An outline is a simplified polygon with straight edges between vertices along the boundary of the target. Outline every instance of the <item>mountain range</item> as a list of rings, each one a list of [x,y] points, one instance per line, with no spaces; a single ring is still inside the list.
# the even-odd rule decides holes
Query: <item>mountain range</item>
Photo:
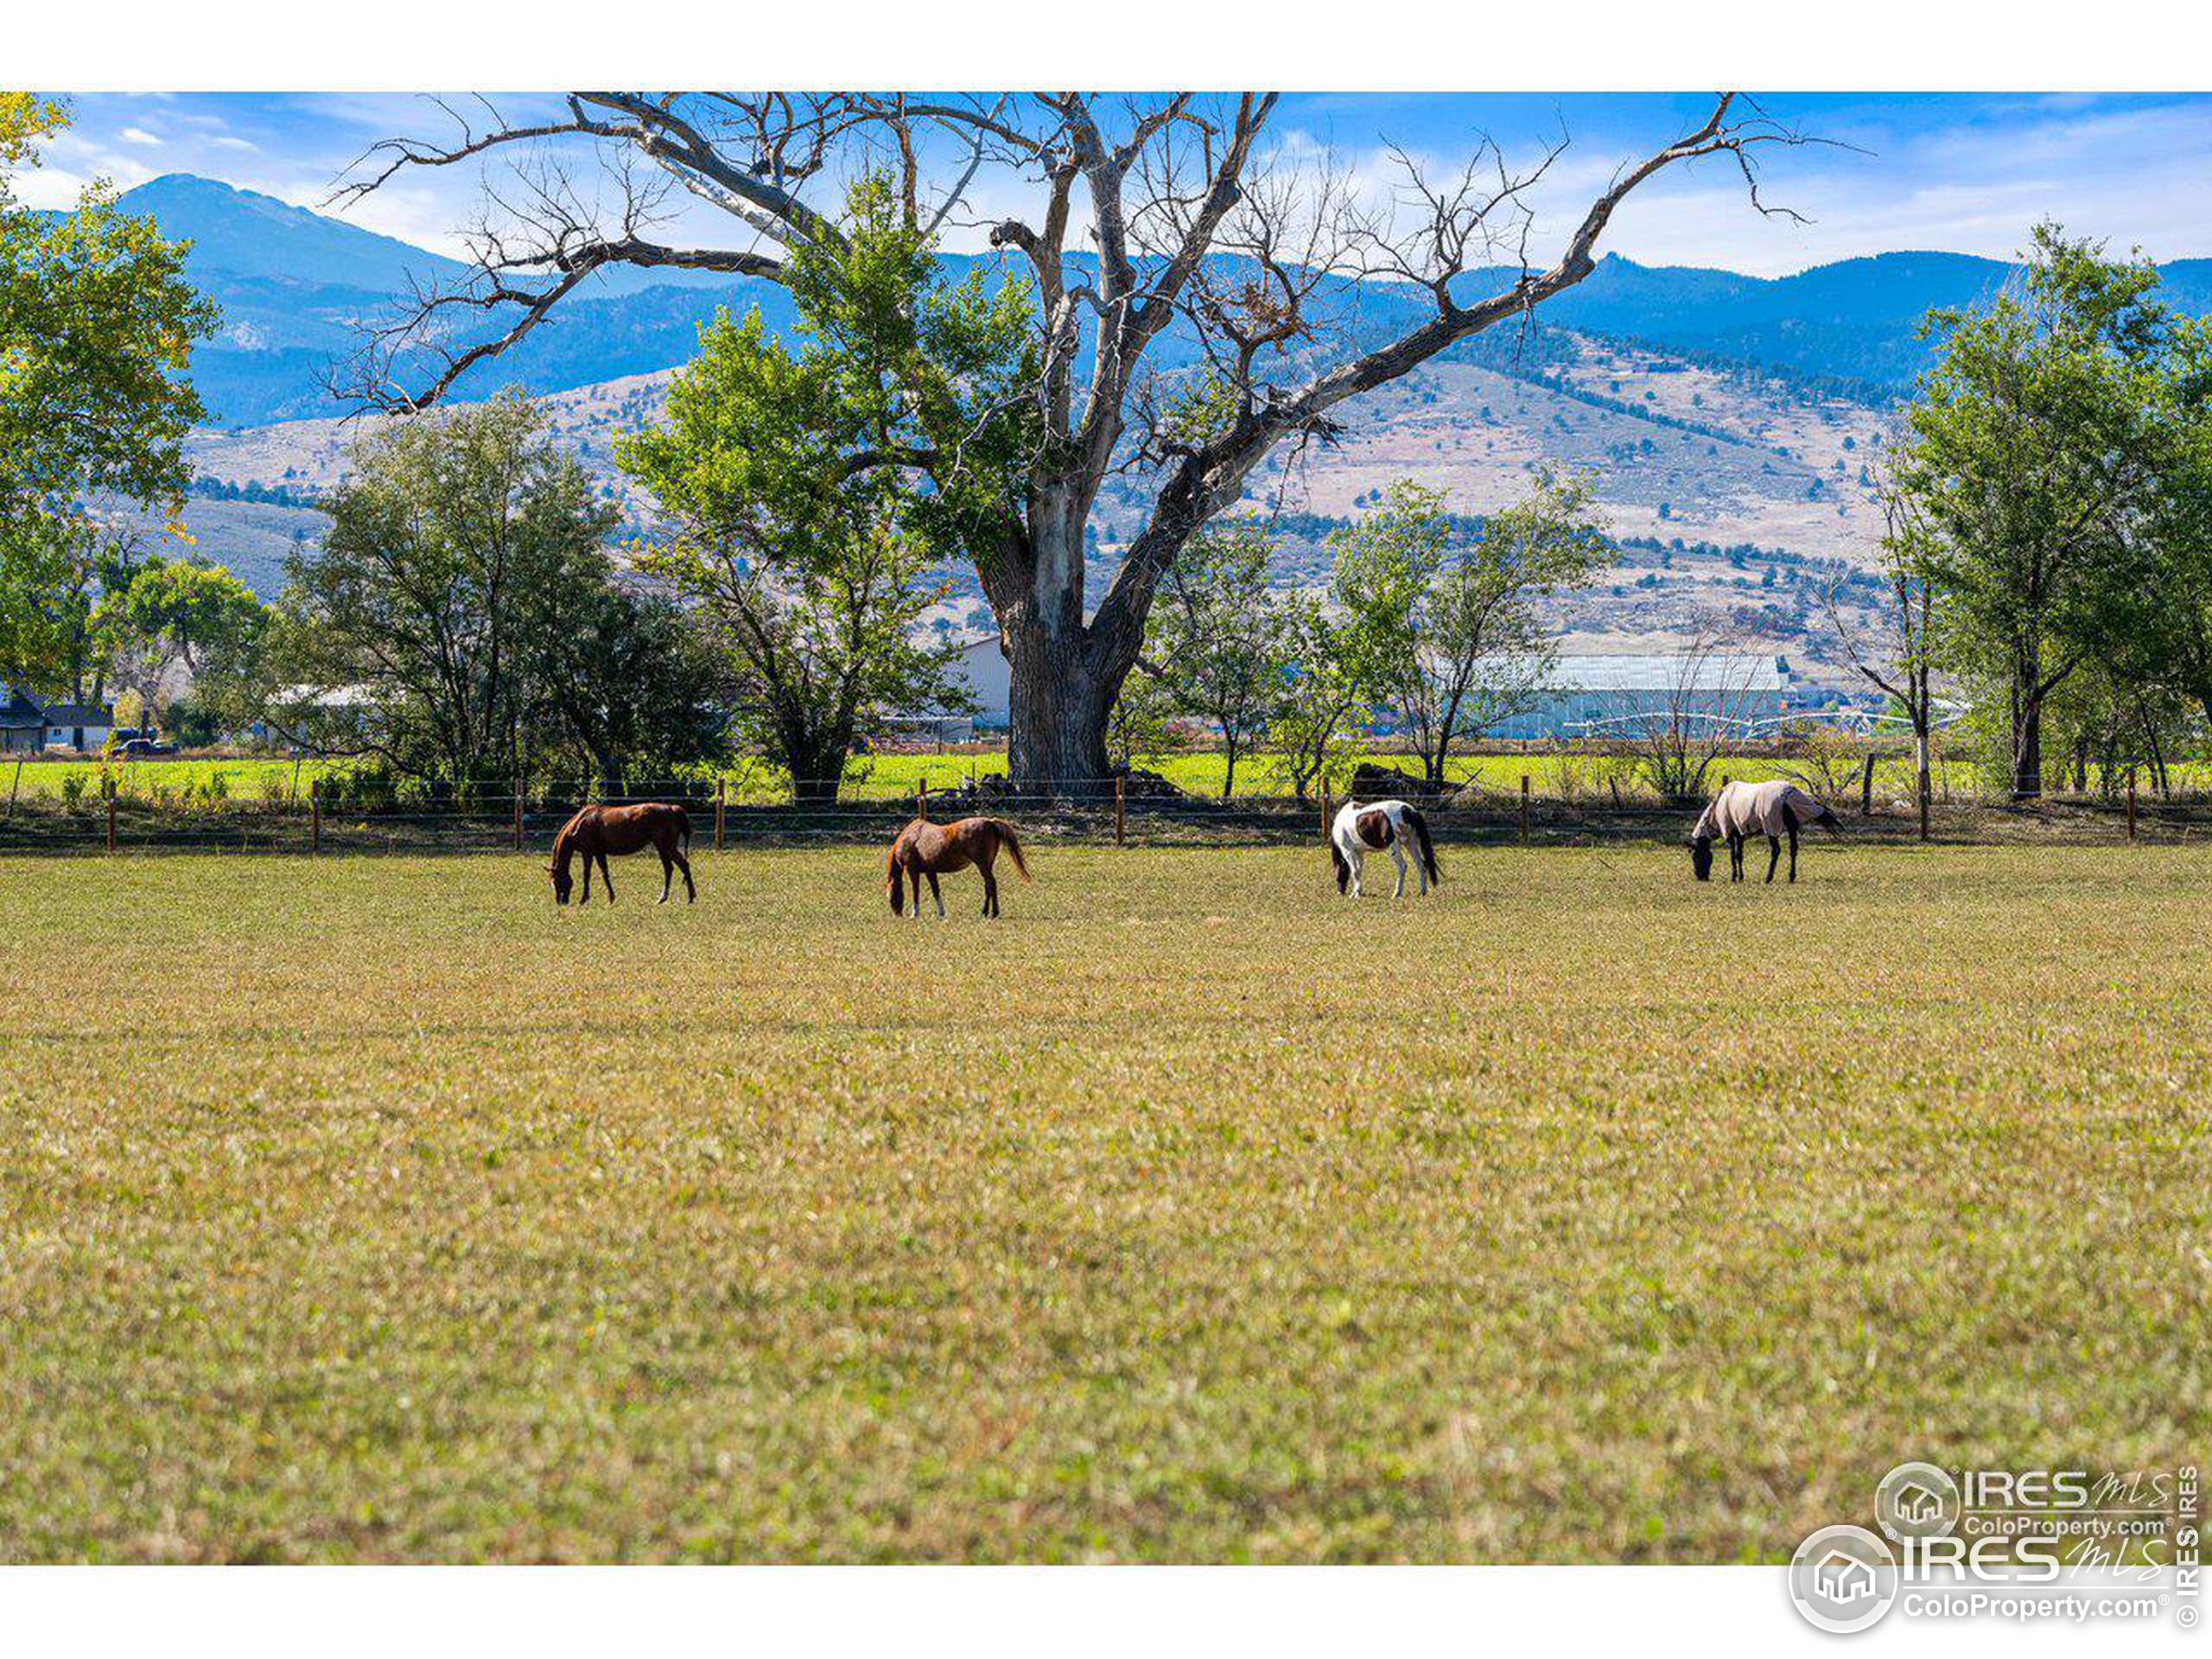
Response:
[[[221,333],[195,353],[194,378],[216,423],[238,426],[333,414],[327,374],[358,343],[363,325],[392,317],[414,287],[454,283],[467,274],[461,262],[333,218],[206,178],[172,174],[127,192],[122,204],[189,243],[192,279],[223,308]],[[1899,252],[1843,261],[1782,278],[1759,278],[1714,269],[1646,266],[1611,255],[1586,281],[1542,308],[1541,324],[1813,382],[1815,389],[1880,402],[1905,393],[1929,354],[1917,326],[1931,307],[1971,304],[1999,289],[2012,273],[2005,263],[1946,252]],[[699,327],[724,305],[739,313],[758,305],[772,329],[789,321],[788,298],[778,285],[760,279],[626,270],[596,276],[518,346],[471,373],[458,391],[480,397],[508,384],[548,394],[675,366],[690,357]],[[1427,302],[1414,290],[1370,283],[1356,294],[1361,333],[1389,327]],[[2168,299],[2190,310],[2212,310],[2212,260],[2186,260],[2163,268]],[[1503,284],[1509,274],[1480,271],[1463,280],[1471,293]],[[1459,360],[1483,361],[1497,348],[1478,339],[1460,348]]]
[[[1931,251],[1855,258],[1775,280],[1607,257],[1587,281],[1544,307],[1530,328],[1496,328],[1346,407],[1329,443],[1279,453],[1255,472],[1243,510],[1268,518],[1279,581],[1310,586],[1326,578],[1330,534],[1403,478],[1439,488],[1459,511],[1484,513],[1518,497],[1539,470],[1561,467],[1592,478],[1618,563],[1594,587],[1552,603],[1548,617],[1569,650],[1659,650],[1720,618],[1739,640],[1770,647],[1817,682],[1848,683],[1834,619],[1839,603],[1865,631],[1882,529],[1872,471],[1929,346],[1918,326],[1930,307],[1974,303],[2013,276],[2003,263]],[[364,324],[393,317],[416,287],[464,279],[461,263],[332,218],[205,179],[171,175],[131,191],[124,203],[190,244],[189,274],[224,309],[220,334],[195,350],[192,374],[214,417],[188,445],[200,481],[181,517],[195,550],[272,596],[284,581],[287,558],[327,528],[319,503],[345,474],[359,426],[326,390],[332,366],[357,346]],[[656,506],[614,463],[613,439],[659,416],[671,377],[718,307],[760,308],[771,329],[791,318],[785,290],[762,280],[626,271],[598,276],[515,347],[461,383],[463,397],[519,384],[542,397],[551,436],[575,454],[631,530],[651,533]],[[1337,352],[1403,328],[1428,300],[1404,285],[1325,283],[1322,337]],[[1145,478],[1117,474],[1094,512],[1095,557],[1111,563],[1151,510]],[[2192,309],[2212,309],[2212,260],[2166,266],[2166,296]],[[971,574],[959,569],[934,620],[947,628],[989,626]],[[1150,359],[1163,368],[1195,360],[1197,342],[1170,330]],[[135,515],[149,545],[163,545],[165,513]],[[1490,271],[1464,279],[1470,293],[1511,280]],[[946,256],[956,274],[976,257]]]

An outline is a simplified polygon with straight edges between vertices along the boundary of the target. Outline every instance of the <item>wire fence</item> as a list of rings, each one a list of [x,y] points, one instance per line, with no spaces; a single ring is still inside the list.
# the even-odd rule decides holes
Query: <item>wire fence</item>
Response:
[[[575,781],[416,790],[346,786],[341,779],[296,791],[214,798],[112,788],[70,798],[10,799],[0,817],[0,853],[205,852],[318,854],[547,853],[560,826],[583,804],[663,801],[686,808],[695,852],[757,846],[886,842],[913,817],[1005,817],[1038,840],[1149,846],[1318,843],[1344,793],[1322,786],[1306,797],[1240,795],[1229,801],[1183,791],[1141,772],[1039,791],[1019,790],[1001,775],[980,775],[935,787],[798,785],[766,798],[714,777],[628,781],[618,793]],[[1370,774],[1363,798],[1403,793],[1422,804],[1439,842],[1551,844],[1680,837],[1697,804],[1622,790],[1617,779],[1541,785],[1533,769],[1513,778],[1426,792],[1399,774]],[[2054,795],[2028,804],[1967,796],[1930,803],[1929,832],[1936,839],[1980,841],[2031,834],[2099,840],[2188,841],[2212,835],[2212,801],[2145,796],[2131,784],[2126,790]],[[1876,791],[1871,769],[1861,790],[1829,792],[1847,822],[1886,840],[1918,835],[1919,814],[1891,790]],[[1728,778],[1724,766],[1707,782],[1714,788]]]

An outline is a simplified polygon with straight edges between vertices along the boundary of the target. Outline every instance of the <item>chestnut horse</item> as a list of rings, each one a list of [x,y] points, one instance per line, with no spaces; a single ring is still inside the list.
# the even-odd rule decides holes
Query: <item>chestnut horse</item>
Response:
[[[939,874],[956,872],[973,864],[982,876],[985,918],[1000,915],[997,885],[993,867],[999,851],[1003,849],[1026,882],[1031,879],[1014,826],[1001,818],[969,817],[943,826],[917,817],[902,830],[890,849],[887,868],[888,899],[894,916],[902,913],[902,878],[912,883],[912,912],[917,922],[921,918],[921,884],[925,876],[940,918],[946,914],[938,880]]]
[[[673,874],[680,869],[686,883],[687,902],[696,901],[696,890],[686,854],[691,832],[687,814],[682,806],[658,802],[621,806],[587,805],[576,812],[560,831],[555,842],[550,871],[558,904],[568,904],[573,884],[569,868],[575,855],[583,859],[583,886],[580,904],[589,902],[592,866],[596,861],[610,906],[615,899],[607,856],[632,855],[650,845],[658,853],[663,865],[664,885],[659,904],[669,901]]]

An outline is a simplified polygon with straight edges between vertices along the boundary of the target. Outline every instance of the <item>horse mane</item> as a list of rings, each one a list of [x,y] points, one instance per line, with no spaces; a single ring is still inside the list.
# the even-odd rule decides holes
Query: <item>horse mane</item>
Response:
[[[575,855],[582,823],[592,807],[586,806],[578,809],[557,832],[552,849],[552,862],[548,868],[556,872],[567,867]]]

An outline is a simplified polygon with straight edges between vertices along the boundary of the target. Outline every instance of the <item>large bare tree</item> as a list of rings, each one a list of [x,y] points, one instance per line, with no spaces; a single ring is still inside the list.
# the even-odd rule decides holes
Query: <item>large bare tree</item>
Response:
[[[1402,180],[1386,201],[1351,188],[1344,174],[1265,141],[1274,94],[1118,99],[1077,92],[971,95],[576,92],[536,120],[454,111],[460,130],[445,143],[395,138],[366,155],[340,194],[358,197],[412,169],[514,162],[505,184],[487,185],[471,280],[420,296],[408,315],[370,337],[352,389],[386,409],[420,410],[448,393],[464,373],[522,340],[594,272],[613,265],[779,276],[800,245],[841,245],[840,191],[861,169],[889,174],[918,232],[980,227],[1033,289],[1035,442],[1016,499],[969,547],[1011,666],[1013,772],[1024,787],[1076,791],[1107,772],[1107,721],[1162,577],[1196,530],[1243,496],[1249,476],[1280,444],[1328,435],[1338,406],[1410,372],[1460,340],[1527,313],[1591,274],[1601,237],[1628,196],[1658,175],[1704,156],[1726,158],[1758,201],[1758,152],[1803,140],[1738,95],[1720,96],[1690,131],[1611,175],[1547,261],[1535,261],[1533,192],[1565,147],[1563,137],[1516,170],[1487,137],[1446,177],[1399,152]],[[1146,512],[1095,595],[1085,569],[1086,535],[1109,484],[1143,486]],[[1361,283],[1394,296],[1384,338],[1353,340],[1344,308]],[[958,453],[896,447],[860,461],[909,468],[926,487],[961,464]],[[736,246],[694,246],[671,233],[697,201],[727,219]],[[1155,346],[1171,334],[1198,348],[1164,367]],[[982,212],[985,200],[1021,200],[1024,213]]]

